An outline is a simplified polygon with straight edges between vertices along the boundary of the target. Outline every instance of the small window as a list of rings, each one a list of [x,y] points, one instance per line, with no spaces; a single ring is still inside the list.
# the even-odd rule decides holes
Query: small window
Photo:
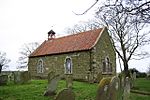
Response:
[[[102,69],[103,67],[103,72],[106,72],[106,64],[104,60],[102,63],[103,65]]]
[[[72,74],[72,62],[71,58],[66,58],[65,63],[65,74]]]
[[[41,58],[38,62],[37,67],[37,73],[43,73],[44,71],[43,64],[43,60]]]
[[[102,65],[103,73],[112,73],[112,63],[111,63],[109,58],[107,57],[106,56],[105,60],[102,61]]]

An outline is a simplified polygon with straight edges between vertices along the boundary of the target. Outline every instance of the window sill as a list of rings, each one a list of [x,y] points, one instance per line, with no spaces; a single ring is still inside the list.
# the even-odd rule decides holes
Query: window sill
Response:
[[[112,75],[114,73],[112,72],[102,72],[102,75]]]
[[[72,75],[72,73],[65,73],[65,75]]]

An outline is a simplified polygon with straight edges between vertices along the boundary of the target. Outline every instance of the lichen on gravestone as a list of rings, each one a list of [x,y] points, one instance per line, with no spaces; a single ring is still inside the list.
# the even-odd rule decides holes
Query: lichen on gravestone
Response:
[[[109,89],[109,97],[108,95],[109,99],[110,100],[121,100],[122,98],[123,92],[121,91],[120,80],[117,76],[116,76],[112,77],[112,78],[110,82]]]
[[[108,91],[111,78],[107,77],[108,78],[103,78],[98,85],[97,95],[96,96],[96,100],[107,100],[110,98],[108,97],[109,95]]]

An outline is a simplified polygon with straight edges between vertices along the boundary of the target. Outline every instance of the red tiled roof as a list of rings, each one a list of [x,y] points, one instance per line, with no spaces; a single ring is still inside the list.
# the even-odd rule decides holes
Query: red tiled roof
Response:
[[[103,28],[99,28],[101,29],[97,29],[84,32],[72,35],[62,37],[58,38],[56,38],[49,40],[45,40],[30,56],[30,57],[41,56],[55,54],[65,53],[72,52],[76,51],[89,50],[95,45],[101,34],[103,30]]]

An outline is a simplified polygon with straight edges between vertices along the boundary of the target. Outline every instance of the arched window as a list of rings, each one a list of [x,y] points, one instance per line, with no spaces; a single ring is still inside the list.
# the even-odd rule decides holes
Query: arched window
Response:
[[[104,73],[107,73],[112,72],[112,63],[110,61],[109,57],[106,57],[102,62],[102,66],[103,64],[102,68]]]
[[[72,74],[72,62],[71,58],[67,57],[65,60],[65,74]]]
[[[37,73],[43,73],[44,71],[43,64],[43,60],[41,59],[38,60],[37,69]]]
[[[105,58],[106,68],[106,72],[109,72],[109,69],[110,65],[109,67],[110,63],[109,58],[107,57]]]

